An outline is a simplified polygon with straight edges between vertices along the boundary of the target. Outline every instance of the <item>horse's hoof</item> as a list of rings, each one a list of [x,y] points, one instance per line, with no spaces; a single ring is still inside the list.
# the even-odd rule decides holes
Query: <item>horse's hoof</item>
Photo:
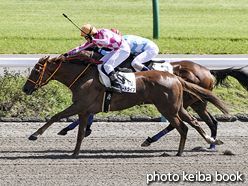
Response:
[[[73,157],[77,157],[79,154],[72,153],[74,154],[70,155]]]
[[[37,140],[37,136],[33,135],[32,135],[27,139],[32,140],[34,140],[32,141]]]
[[[87,129],[85,133],[85,137],[87,137],[91,134],[92,130],[91,129]]]
[[[183,155],[183,153],[177,153],[176,156],[182,157]]]
[[[58,133],[56,134],[59,135],[63,135],[63,136],[67,134],[67,131],[63,129]]]
[[[224,142],[218,139],[216,139],[216,141],[215,145],[220,145],[224,144]]]
[[[146,147],[150,146],[151,143],[146,140],[141,144],[141,147]]]
[[[141,145],[142,147],[146,147],[150,146],[151,143],[155,142],[152,138],[148,137]]]

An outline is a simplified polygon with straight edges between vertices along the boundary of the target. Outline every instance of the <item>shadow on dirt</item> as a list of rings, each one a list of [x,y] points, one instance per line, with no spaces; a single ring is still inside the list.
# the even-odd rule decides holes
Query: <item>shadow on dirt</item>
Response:
[[[104,150],[81,150],[79,156],[76,157],[72,156],[71,157],[72,151],[64,150],[55,150],[33,151],[1,151],[0,154],[0,159],[10,160],[21,159],[82,159],[100,159],[98,158],[105,159],[131,158],[141,158],[162,157],[174,157],[177,152],[177,150],[108,150],[102,149]],[[200,152],[192,148],[192,150],[184,150],[184,152]],[[187,154],[187,158],[189,156],[197,156],[200,154]],[[215,154],[211,152],[210,154],[204,154],[207,155],[211,155]],[[8,156],[4,156],[4,154],[8,154]],[[217,151],[212,151],[215,152]],[[39,155],[42,154],[44,155]]]

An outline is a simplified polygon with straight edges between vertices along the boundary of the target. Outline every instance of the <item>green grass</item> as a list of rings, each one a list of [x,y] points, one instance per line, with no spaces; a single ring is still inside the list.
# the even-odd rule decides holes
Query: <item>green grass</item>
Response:
[[[80,36],[80,31],[61,15],[64,13],[76,23],[80,27],[87,23],[91,23],[97,28],[117,28],[124,34],[132,34],[141,36],[152,39],[153,35],[153,27],[152,0],[131,0],[127,1],[121,0],[97,0],[99,1],[87,0],[82,1],[76,0],[71,0],[67,1],[59,0],[2,0],[0,4],[0,18],[1,22],[0,37],[0,53],[7,54],[56,53],[64,53],[85,42]],[[247,23],[248,11],[248,5],[246,0],[210,0],[206,1],[200,0],[181,0],[175,1],[169,0],[167,1],[159,1],[160,19],[160,39],[154,40],[158,45],[160,49],[160,53],[173,54],[248,54],[248,27]]]
[[[52,116],[68,107],[72,104],[71,97],[71,93],[69,89],[60,83],[56,81],[52,81],[48,84],[39,89],[39,91],[32,94],[32,96],[26,96],[21,90],[27,79],[26,77],[22,77],[20,73],[16,72],[11,72],[6,69],[4,75],[5,76],[0,76],[0,117],[13,117],[34,116],[43,117]],[[229,88],[223,87],[218,87],[213,90],[218,96],[220,98],[227,104],[227,108],[229,109],[231,114],[243,113],[247,113],[246,108],[248,107],[248,103],[244,100],[248,100],[248,94],[234,78],[230,78]],[[160,114],[153,105],[142,105],[140,106],[136,106],[126,110],[106,113],[98,113],[97,116],[101,116],[105,117],[110,116],[124,116],[139,115],[139,114],[151,116],[154,115],[160,115]],[[208,109],[212,115],[218,114],[222,114],[219,110],[211,104],[209,104]],[[191,114],[195,114],[192,109],[188,109]]]

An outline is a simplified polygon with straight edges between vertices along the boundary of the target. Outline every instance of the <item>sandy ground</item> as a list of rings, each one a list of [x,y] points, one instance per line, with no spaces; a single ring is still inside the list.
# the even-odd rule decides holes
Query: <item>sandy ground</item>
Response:
[[[218,146],[216,151],[197,151],[192,149],[196,147],[202,147],[205,149],[209,146],[194,129],[190,127],[183,157],[176,157],[179,141],[179,135],[177,131],[173,131],[149,147],[141,147],[140,144],[149,136],[151,136],[164,128],[168,124],[160,122],[112,123],[106,123],[100,122],[94,123],[92,127],[93,131],[92,135],[85,139],[81,147],[81,151],[79,157],[75,158],[71,157],[72,151],[75,147],[76,141],[77,130],[70,131],[67,136],[58,136],[57,133],[69,123],[56,123],[52,126],[36,141],[29,141],[27,138],[40,127],[45,123],[0,123],[0,186],[19,185],[48,185],[50,186],[61,185],[67,186],[72,185],[141,185],[147,185],[148,181],[152,185],[163,185],[167,184],[174,185],[247,185],[248,167],[248,148],[247,144],[248,140],[248,122],[227,122],[229,123],[220,122],[218,134],[219,138],[224,141],[224,145]],[[229,150],[236,155],[224,155],[224,150]],[[201,123],[208,133],[210,132],[206,125]],[[222,177],[225,181],[218,182]],[[227,181],[229,179],[233,181]]]

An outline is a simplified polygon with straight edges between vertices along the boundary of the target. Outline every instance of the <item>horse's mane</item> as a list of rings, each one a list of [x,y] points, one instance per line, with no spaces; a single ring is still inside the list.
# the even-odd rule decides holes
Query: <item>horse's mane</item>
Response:
[[[49,63],[53,63],[53,64],[61,62],[62,59],[62,62],[65,62],[65,57],[61,54],[60,56],[56,57],[50,59],[50,56],[46,56],[39,59],[39,62],[42,62],[47,61]]]
[[[96,61],[94,60],[91,55],[92,55],[92,51],[84,50],[81,51],[81,52],[71,55],[70,56],[65,58],[65,61],[69,63],[74,63],[88,65],[88,64],[93,65],[95,65],[102,62]]]
[[[97,63],[101,63],[101,62],[93,60],[93,58],[91,56],[91,51],[88,51],[84,50],[80,52],[69,56],[70,57],[65,57],[62,53],[60,56],[56,57],[50,59],[50,56],[46,57],[48,56],[43,57],[38,61],[41,62],[48,60],[46,61],[53,64],[60,63],[62,61],[64,63],[72,63],[86,65],[90,64],[91,65],[96,65]]]
[[[58,57],[55,57],[49,60],[48,61],[48,62],[53,63],[60,63],[62,60],[62,62],[66,62],[65,58],[62,54]]]

